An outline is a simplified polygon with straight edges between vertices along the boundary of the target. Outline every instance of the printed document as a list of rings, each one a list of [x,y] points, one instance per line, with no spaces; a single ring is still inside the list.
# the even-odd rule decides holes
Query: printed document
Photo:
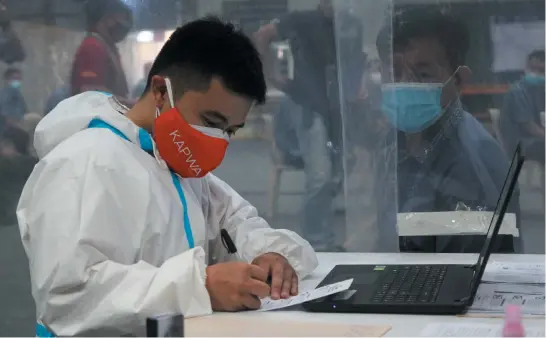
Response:
[[[480,285],[473,303],[468,312],[471,313],[503,313],[507,304],[514,304],[520,306],[522,315],[545,315],[545,304],[544,285],[525,285],[498,283],[491,284],[485,283]]]
[[[312,300],[320,298],[337,293],[348,290],[353,282],[353,279],[349,279],[344,281],[332,284],[327,285],[311,290],[301,292],[297,295],[286,299],[272,300],[271,298],[267,297],[261,300],[261,308],[255,311],[267,311],[279,309],[303,303]]]
[[[482,280],[482,282],[508,283],[525,284],[545,284],[545,263],[507,263],[491,262],[487,264]]]

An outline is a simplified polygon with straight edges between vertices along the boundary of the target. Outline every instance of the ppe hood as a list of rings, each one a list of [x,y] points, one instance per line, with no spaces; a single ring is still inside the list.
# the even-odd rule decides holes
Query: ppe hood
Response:
[[[74,96],[62,101],[48,114],[39,123],[36,128],[34,136],[34,146],[40,159],[44,157],[58,145],[76,133],[87,128],[89,124],[93,119],[98,118],[117,128],[121,131],[132,141],[138,140],[138,135],[139,127],[124,116],[122,106],[112,97],[108,94],[91,91]]]

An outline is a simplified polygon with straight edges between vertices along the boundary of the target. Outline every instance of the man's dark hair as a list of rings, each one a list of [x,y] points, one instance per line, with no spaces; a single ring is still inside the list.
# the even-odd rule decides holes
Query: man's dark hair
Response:
[[[214,17],[207,17],[189,23],[176,29],[157,56],[148,75],[145,93],[149,91],[151,84],[151,79],[155,74],[167,77],[172,81],[175,96],[179,97],[189,90],[200,91],[207,91],[213,77],[218,77],[226,88],[236,94],[243,96],[261,103],[265,103],[266,91],[266,86],[259,54],[249,38],[234,28],[233,24],[225,23]]]
[[[85,10],[87,21],[87,26],[88,30],[93,30],[100,21],[102,19],[109,14],[126,14],[129,18],[132,14],[131,10],[125,3],[120,0],[86,0],[85,5]]]
[[[17,74],[21,74],[21,73],[20,69],[13,67],[9,67],[4,73],[4,79],[8,79],[12,77],[13,75]]]
[[[422,8],[407,9],[397,14],[390,20],[381,30],[377,38],[376,43],[381,60],[388,60],[390,55],[394,49],[401,47],[406,47],[412,39],[419,38],[435,38],[438,42],[444,48],[451,68],[454,72],[459,65],[464,65],[466,54],[469,48],[469,34],[465,25],[457,19],[449,15],[436,10],[426,10]]]
[[[545,51],[543,50],[535,50],[529,54],[528,57],[528,61],[535,60],[537,60],[543,63],[545,62]]]

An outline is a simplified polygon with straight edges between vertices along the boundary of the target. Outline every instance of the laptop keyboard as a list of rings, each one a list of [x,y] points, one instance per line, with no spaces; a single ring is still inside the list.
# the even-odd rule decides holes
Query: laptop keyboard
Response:
[[[372,303],[433,303],[436,301],[440,287],[446,275],[447,266],[436,266],[418,265],[416,266],[394,266],[386,275],[381,282],[380,287],[372,297]]]

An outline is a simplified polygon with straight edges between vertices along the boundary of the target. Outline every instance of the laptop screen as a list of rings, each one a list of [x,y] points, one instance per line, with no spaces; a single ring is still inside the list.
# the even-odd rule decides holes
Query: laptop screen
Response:
[[[497,235],[499,231],[513,192],[515,188],[524,159],[519,145],[515,152],[507,175],[497,203],[497,205],[491,220],[483,248],[478,259],[475,270],[476,272],[472,281],[471,299],[473,299],[476,293],[490,255],[493,240]]]

